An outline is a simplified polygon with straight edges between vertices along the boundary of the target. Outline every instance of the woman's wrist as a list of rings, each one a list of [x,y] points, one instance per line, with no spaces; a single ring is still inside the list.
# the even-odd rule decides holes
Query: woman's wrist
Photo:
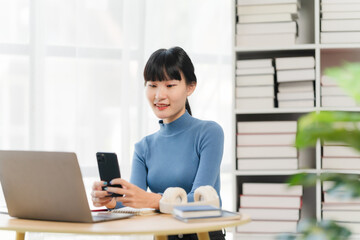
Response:
[[[150,208],[153,208],[159,210],[159,202],[162,197],[162,195],[161,194],[153,193],[148,193],[151,194],[151,199],[150,197],[151,201],[150,204]]]

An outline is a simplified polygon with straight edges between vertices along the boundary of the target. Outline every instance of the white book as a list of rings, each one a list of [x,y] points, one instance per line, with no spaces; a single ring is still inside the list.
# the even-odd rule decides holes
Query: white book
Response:
[[[273,60],[270,58],[266,59],[255,59],[237,60],[236,62],[236,66],[238,69],[245,68],[271,68],[273,67],[272,62]]]
[[[266,14],[246,15],[239,15],[238,18],[238,22],[241,23],[257,23],[276,22],[287,22],[296,20],[298,18],[298,14],[284,13],[274,13],[270,14]]]
[[[360,157],[358,158],[343,158],[323,157],[322,160],[322,168],[325,169],[336,169],[355,170],[360,170]]]
[[[235,103],[236,109],[265,109],[274,108],[274,98],[272,97],[265,97],[267,98],[261,97],[257,97],[259,98],[236,98]]]
[[[322,76],[321,77],[321,86],[338,86],[337,81],[332,78],[328,76],[324,75]]]
[[[281,100],[283,101],[278,101],[278,107],[281,108],[291,108],[314,107],[315,105],[314,100]]]
[[[279,22],[259,23],[241,23],[236,25],[236,29],[237,29],[236,33],[239,35],[244,34],[244,35],[253,34],[265,34],[270,33],[268,34],[281,33],[297,33],[297,25],[295,21],[290,21],[292,22]]]
[[[357,12],[323,12],[321,16],[322,16],[322,19],[360,19],[360,13],[359,11]]]
[[[276,145],[293,146],[295,142],[296,135],[295,133],[291,133],[289,134],[238,134],[237,137],[237,145],[241,146],[262,145]]]
[[[330,203],[322,202],[322,210],[360,210],[360,204],[356,203],[352,204],[353,203]]]
[[[337,224],[339,224],[341,226],[345,227],[350,230],[352,234],[360,234],[360,223],[356,222],[337,222]]]
[[[360,19],[339,19],[337,20],[321,20],[321,31],[326,32],[332,31],[334,32],[353,31],[360,31]]]
[[[360,31],[356,31],[358,32],[322,32],[320,33],[320,37],[321,43],[360,43]]]
[[[246,68],[236,69],[236,75],[251,75],[268,74],[274,74],[274,67],[266,67],[262,68]]]
[[[237,133],[296,133],[297,127],[297,121],[256,121],[252,122],[240,121],[242,122],[237,122]]]
[[[324,2],[321,6],[321,11],[324,12],[347,12],[360,11],[360,3],[353,3],[345,4],[341,3],[335,4],[324,4]]]
[[[283,232],[292,233],[296,233],[297,231],[297,221],[263,221],[255,220],[257,221],[252,221],[249,223],[239,226],[237,226],[236,231],[240,233],[285,233]]]
[[[298,152],[296,148],[291,146],[237,146],[237,158],[295,158],[298,156]]]
[[[256,195],[240,195],[240,207],[243,208],[259,207],[260,208],[291,208],[300,209],[302,201],[301,196],[276,196]]]
[[[279,83],[278,86],[278,91],[282,93],[302,92],[310,91],[314,91],[314,81],[303,81],[299,82],[287,82]]]
[[[300,81],[315,80],[315,69],[299,69],[295,70],[281,70],[277,71],[277,78],[278,82]]]
[[[348,96],[321,96],[321,106],[324,107],[354,107],[358,106],[355,101],[355,100]]]
[[[323,146],[323,156],[326,157],[350,157],[359,158],[360,156],[360,152],[359,152],[353,148],[346,146]]]
[[[297,13],[299,8],[299,7],[298,3],[289,3],[287,4],[276,4],[270,5],[272,4],[266,5],[258,5],[260,6],[254,5],[245,6],[239,5],[237,7],[237,14],[240,15],[259,14],[280,13]]]
[[[299,92],[283,93],[281,92],[277,93],[277,99],[280,100],[314,100],[314,91],[309,91],[307,92]]]
[[[287,57],[275,58],[275,65],[277,70],[297,69],[301,69],[314,68],[315,66],[315,58],[312,56],[305,56],[303,57]]]
[[[295,3],[299,4],[299,0],[238,0],[237,3],[237,5],[258,5],[275,4],[293,3]]]
[[[327,220],[339,221],[346,222],[360,222],[360,211],[352,210],[323,210],[322,213],[322,219]]]
[[[343,89],[338,86],[322,86],[321,89],[321,95],[324,96],[346,96],[347,94]]]
[[[282,33],[280,34],[266,34],[244,35],[236,35],[236,46],[243,47],[252,47],[265,46],[269,47],[284,46],[291,46],[295,44],[296,40],[296,34],[294,33]]]
[[[237,169],[240,170],[291,170],[298,169],[298,159],[296,158],[290,158],[282,159],[284,158],[281,158],[277,159],[238,159],[237,162]]]
[[[269,97],[273,98],[274,96],[274,86],[257,86],[253,87],[236,87],[236,90],[235,95],[237,98],[256,97]]]
[[[258,183],[244,182],[242,185],[242,194],[245,195],[278,195],[295,196],[299,196],[303,195],[303,188],[301,185],[293,186],[289,186],[288,184],[284,183]]]
[[[236,79],[236,85],[239,86],[247,86],[274,85],[274,75],[272,74],[267,74],[263,75],[247,75],[237,76]]]
[[[323,193],[324,197],[324,202],[329,203],[341,203],[356,204],[360,204],[360,198],[347,198],[339,197],[333,194],[329,194],[328,192],[325,192]]]
[[[253,220],[269,220],[273,221],[280,220],[286,221],[287,220],[299,220],[300,216],[300,210],[298,209],[279,209],[277,208],[273,209],[257,208],[240,208],[239,211],[241,214],[245,214],[249,216]]]
[[[359,3],[359,0],[321,0],[321,3],[324,4],[337,4],[342,3],[340,4],[355,3]]]

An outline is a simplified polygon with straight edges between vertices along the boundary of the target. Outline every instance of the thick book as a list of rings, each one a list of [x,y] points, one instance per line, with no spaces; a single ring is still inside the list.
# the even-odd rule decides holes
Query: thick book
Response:
[[[314,107],[315,105],[315,99],[310,99],[306,100],[282,100],[278,101],[278,108],[299,108]]]
[[[338,86],[322,86],[321,89],[321,95],[324,96],[346,96],[347,94],[343,89]]]
[[[272,14],[266,14],[246,15],[239,15],[238,18],[238,22],[241,23],[257,23],[276,22],[286,22],[293,21],[299,18],[297,13],[290,14],[292,13],[274,13]]]
[[[278,92],[285,93],[301,92],[310,91],[314,91],[314,81],[303,81],[299,82],[287,82],[279,83],[278,86]]]
[[[252,87],[248,86],[244,87],[236,87],[235,94],[236,98],[258,97],[267,97],[274,98],[275,93],[274,92],[274,86],[258,86]]]
[[[279,158],[273,159],[265,158],[261,159],[253,158],[251,159],[238,159],[237,162],[237,169],[240,170],[291,170],[298,169],[298,159],[296,158]]]
[[[276,4],[280,4],[295,3],[300,4],[299,0],[238,0],[237,3],[237,5],[259,5]]]
[[[264,34],[285,33],[297,33],[297,25],[296,21],[291,21],[289,22],[280,22],[258,23],[240,23],[236,25],[236,32],[238,35],[259,34]]]
[[[329,220],[347,222],[359,222],[360,224],[360,211],[358,210],[323,210],[322,213],[322,218],[325,220]]]
[[[336,3],[332,4],[322,3],[321,7],[321,11],[324,12],[347,12],[360,11],[360,3],[358,2],[356,3],[348,3],[350,4]]]
[[[360,19],[359,12],[360,11],[356,11],[352,12],[323,12],[321,15],[323,20],[324,19]],[[357,1],[359,0],[355,0]]]
[[[224,210],[222,210],[221,213],[221,215],[216,217],[199,217],[189,218],[185,218],[175,215],[174,216],[176,219],[187,223],[203,222],[216,221],[236,220],[240,220],[241,218],[241,214]]]
[[[360,211],[360,203],[332,203],[322,202],[322,210],[355,210]]]
[[[299,220],[300,216],[300,209],[282,209],[276,208],[272,209],[258,208],[240,208],[239,211],[241,214],[245,214],[251,217],[252,220],[269,220],[273,221],[280,220],[286,221],[287,220]]]
[[[261,46],[266,47],[290,46],[293,46],[296,42],[296,33],[279,33],[277,34],[260,34],[240,35],[236,34],[236,46],[241,47],[257,47]],[[263,40],[266,39],[266,41]]]
[[[283,232],[292,233],[296,233],[297,231],[297,227],[298,221],[265,221],[255,220],[243,225],[241,225],[236,228],[237,232],[242,233],[285,233]]]
[[[277,93],[277,99],[280,100],[314,100],[315,96],[314,95],[314,91],[308,91],[306,92],[297,92],[285,93],[281,92]]]
[[[321,3],[324,4],[340,4],[338,3],[342,4],[355,3],[359,3],[359,0],[321,0]]]
[[[184,205],[180,206],[175,206],[173,209],[173,215],[176,216],[183,218],[190,218],[209,217],[217,217],[221,216],[222,212],[221,209],[218,208],[211,205]]]
[[[248,183],[246,182],[242,184],[242,191],[243,195],[278,195],[297,196],[301,196],[303,193],[303,188],[301,185],[293,186],[289,186],[288,184],[284,183]]]
[[[321,96],[321,106],[324,107],[354,107],[358,106],[355,100],[349,96]]]
[[[240,121],[238,122],[237,123],[237,133],[296,133],[297,129],[297,121],[255,121],[251,122],[245,121]]]
[[[335,20],[321,20],[321,31],[324,32],[334,32],[353,31],[360,31],[360,19],[339,19]],[[360,16],[360,11],[359,14]]]
[[[325,169],[336,169],[351,170],[360,170],[360,157],[356,158],[341,158],[327,157],[323,157],[322,160],[322,168]]]
[[[298,157],[298,152],[296,148],[291,146],[237,146],[237,158],[294,158]]]
[[[324,193],[323,191],[324,201],[326,203],[341,203],[356,204],[360,204],[360,198],[352,198],[339,196],[338,194],[329,193],[325,191]]]
[[[236,62],[236,66],[238,69],[245,68],[271,68],[273,67],[272,62],[273,60],[270,58],[266,59],[255,59],[237,60]]]
[[[264,195],[240,195],[240,207],[243,208],[289,208],[300,209],[302,204],[302,197],[300,196],[278,196],[272,195],[274,196]]]
[[[296,70],[278,70],[277,73],[277,79],[279,83],[282,82],[301,81],[315,80],[315,69],[298,69]]]
[[[332,78],[328,76],[324,75],[322,75],[321,78],[321,86],[338,86],[337,81]]]
[[[282,134],[276,133],[278,134],[238,134],[237,137],[237,145],[240,146],[259,146],[263,145],[273,146],[277,146],[281,145],[286,146],[293,146],[295,142],[296,134],[294,133]]]
[[[244,5],[246,6],[241,5],[237,5],[237,14],[240,15],[260,14],[279,13],[297,13],[299,8],[299,4],[297,3],[288,3],[286,4],[276,4],[270,5],[272,4],[264,5]]]
[[[275,70],[274,71],[274,67],[265,67],[261,68],[242,68],[236,69],[236,75],[251,75],[268,74],[274,74]]]
[[[237,76],[236,79],[236,86],[257,86],[268,85],[266,86],[274,85],[274,75],[272,74],[263,74],[261,75],[247,75]]]
[[[360,43],[360,31],[355,31],[357,32],[321,32],[320,35],[320,39],[321,43],[329,43],[327,44],[336,43]]]
[[[109,210],[113,213],[130,213],[136,215],[148,215],[155,214],[157,213],[156,209],[152,208],[136,208],[128,207],[124,207],[122,208],[115,209]]]
[[[285,57],[275,58],[275,65],[277,70],[282,70],[297,69],[301,69],[314,68],[315,66],[315,60],[313,56],[306,56],[302,57]]]
[[[323,156],[326,157],[334,157],[345,158],[349,157],[358,158],[360,157],[360,152],[348,146],[323,146]]]
[[[235,105],[236,109],[269,109],[274,108],[274,97],[255,97],[257,98],[251,97],[253,98],[236,98],[235,101]]]

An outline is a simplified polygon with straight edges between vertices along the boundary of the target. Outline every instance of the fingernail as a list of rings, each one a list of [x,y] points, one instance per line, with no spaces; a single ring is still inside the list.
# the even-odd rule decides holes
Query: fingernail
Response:
[[[110,185],[112,185],[112,181],[110,181]]]
[[[108,188],[106,187],[104,187],[104,189],[106,192]]]
[[[108,194],[112,195],[114,193],[112,192],[108,192]]]
[[[102,183],[105,185],[107,185],[107,182],[105,181]]]

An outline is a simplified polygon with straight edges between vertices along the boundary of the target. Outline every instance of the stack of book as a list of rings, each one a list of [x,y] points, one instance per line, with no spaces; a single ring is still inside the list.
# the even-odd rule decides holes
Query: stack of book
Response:
[[[279,108],[300,107],[313,107],[315,100],[314,88],[315,74],[315,60],[313,56],[306,56],[302,57],[289,57],[275,58],[275,63],[278,87],[277,99]]]
[[[297,126],[297,121],[259,121],[249,122],[243,121],[237,123],[237,170],[262,170],[285,169],[298,169],[298,152],[294,146]]]
[[[321,43],[360,43],[360,0],[321,0],[321,31],[320,35]]]
[[[298,31],[297,24],[298,13],[300,6],[299,0],[237,0],[237,12],[238,22],[236,26],[236,46],[273,46],[294,45],[295,43]]]
[[[249,215],[252,221],[249,223],[237,228],[237,232],[248,233],[270,233],[293,232],[297,232],[297,225],[300,218],[300,212],[302,204],[302,200],[303,190],[302,186],[297,186],[289,187],[288,184],[282,183],[242,183],[242,195],[240,195],[240,207],[239,212]]]
[[[338,224],[348,228],[354,234],[360,234],[360,198],[351,198],[345,193],[349,192],[344,189],[338,189],[330,194],[328,190],[333,186],[334,182],[324,181],[323,186],[324,201],[322,203],[322,218],[325,220],[335,220]]]
[[[356,151],[355,149],[348,146],[340,145],[330,145],[327,143],[328,145],[324,145],[323,147],[322,162],[322,168],[325,169],[341,169],[356,170],[360,170],[360,152]]]
[[[321,106],[324,107],[355,107],[357,106],[356,101],[352,98],[346,93],[345,93],[343,89],[339,87],[336,81],[325,75],[323,75],[321,79]]]
[[[248,109],[261,108],[265,109],[274,107],[274,68],[272,62],[272,58],[268,59],[237,60],[236,65],[236,108],[239,109]]]

